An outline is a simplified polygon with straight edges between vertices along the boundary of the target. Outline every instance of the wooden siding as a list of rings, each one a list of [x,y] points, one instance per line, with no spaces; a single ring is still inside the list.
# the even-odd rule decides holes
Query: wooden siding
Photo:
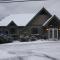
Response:
[[[36,17],[35,18],[31,23],[31,26],[42,26],[43,24],[49,17],[50,16],[46,15],[42,14],[44,15],[39,15]]]
[[[38,28],[38,34],[41,35],[42,35],[43,31],[42,25],[51,17],[51,14],[44,8],[42,8],[32,20],[28,23],[26,27],[23,31],[24,32],[25,32],[29,35],[33,34],[32,33],[32,29],[34,28]]]

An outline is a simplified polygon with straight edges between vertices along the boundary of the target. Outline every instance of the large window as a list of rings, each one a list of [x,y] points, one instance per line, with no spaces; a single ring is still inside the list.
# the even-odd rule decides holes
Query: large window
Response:
[[[32,34],[38,34],[38,28],[32,28],[31,32],[32,30]]]

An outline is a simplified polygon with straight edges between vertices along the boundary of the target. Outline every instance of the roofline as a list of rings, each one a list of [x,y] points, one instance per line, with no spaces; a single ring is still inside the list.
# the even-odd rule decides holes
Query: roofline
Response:
[[[53,16],[49,18],[42,26],[44,26],[50,21]]]
[[[12,19],[11,22],[10,22],[6,25],[9,26],[9,24],[13,22],[16,26],[18,26]]]
[[[52,14],[47,11],[43,5],[43,8],[40,9],[40,11],[38,11],[34,17],[28,22],[26,26],[28,26],[31,21],[40,13],[43,9],[49,13],[49,15],[53,16],[52,15]]]
[[[60,19],[55,15],[54,15],[48,19],[43,25],[43,26],[47,26],[45,25],[52,20],[52,18],[56,17],[60,22]]]

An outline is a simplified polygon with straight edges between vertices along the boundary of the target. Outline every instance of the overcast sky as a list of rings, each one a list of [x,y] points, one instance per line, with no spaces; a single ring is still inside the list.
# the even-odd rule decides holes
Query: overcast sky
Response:
[[[41,9],[39,9],[43,4],[43,2],[36,2],[38,1],[34,2],[35,1],[29,2],[30,1],[26,2],[20,2],[8,3],[0,3],[0,19],[2,16],[2,18],[8,15],[13,14],[28,13],[35,13],[39,10]],[[39,8],[39,6],[40,6],[40,7]]]
[[[33,13],[34,14],[38,12],[43,6],[50,12],[53,14],[53,13],[59,16],[60,16],[60,7],[59,9],[60,4],[60,0],[49,0],[45,1],[30,1],[24,2],[20,2],[6,3],[0,3],[0,19],[4,18],[4,17],[9,15],[12,14],[23,14],[21,13],[26,14],[28,13],[29,14]]]
[[[46,1],[44,0],[0,0],[1,1]]]

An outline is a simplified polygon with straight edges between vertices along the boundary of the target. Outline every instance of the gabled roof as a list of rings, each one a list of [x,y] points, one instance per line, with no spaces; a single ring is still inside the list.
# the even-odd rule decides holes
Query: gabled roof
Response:
[[[55,15],[52,16],[42,25],[45,26],[52,20],[55,19],[60,21],[60,19]]]
[[[44,14],[45,13],[51,17],[52,15],[43,7],[35,16],[31,19],[27,25],[28,26],[34,19],[36,17],[40,14]]]
[[[8,26],[12,20],[17,26],[26,26],[27,25],[28,26],[32,21],[32,19],[33,21],[35,17],[40,14],[44,13],[44,12],[50,16],[50,18],[42,25],[45,26],[53,17],[44,7],[41,9],[40,10],[38,13],[34,14],[16,14],[10,15],[4,18],[4,19],[0,21],[0,26]],[[56,17],[55,14],[54,16]],[[51,16],[52,16],[52,17],[51,18]]]
[[[16,14],[5,17],[4,19],[0,21],[0,26],[8,26],[11,21],[12,21],[18,26],[25,26],[29,24],[38,14],[41,14],[45,12],[46,13],[51,16],[51,15],[44,7],[41,9],[40,10],[37,14]]]
[[[32,19],[35,14],[13,14],[15,15],[11,15],[6,17],[2,20],[0,22],[0,26],[8,26],[12,20],[17,26],[26,26],[27,23]]]
[[[45,13],[50,16],[52,16],[50,12],[48,12],[48,11],[44,6],[36,15],[40,14],[44,14]]]
[[[14,21],[12,21],[7,25],[10,26],[17,26]]]

